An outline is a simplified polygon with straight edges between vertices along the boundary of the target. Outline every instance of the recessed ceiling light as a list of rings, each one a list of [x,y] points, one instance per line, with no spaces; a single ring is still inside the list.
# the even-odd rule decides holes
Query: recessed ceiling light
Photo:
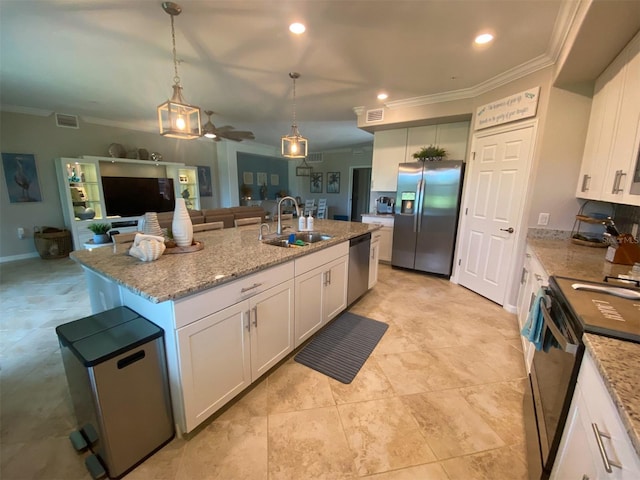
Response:
[[[303,33],[307,30],[304,24],[296,22],[297,23],[293,23],[289,26],[289,30],[293,33],[298,35]]]
[[[384,100],[388,98],[388,94],[384,92],[382,92],[378,94],[377,97],[378,100]]]
[[[488,33],[484,33],[479,35],[475,38],[475,43],[478,44],[484,44],[488,43],[492,41],[494,37],[492,34]]]

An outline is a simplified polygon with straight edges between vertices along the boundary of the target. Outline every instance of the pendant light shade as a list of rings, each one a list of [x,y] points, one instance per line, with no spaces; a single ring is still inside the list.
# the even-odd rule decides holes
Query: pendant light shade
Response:
[[[298,72],[288,73],[293,82],[293,120],[290,134],[285,136],[281,137],[281,152],[283,157],[290,158],[305,158],[308,153],[308,142],[306,138],[302,137],[298,129],[296,122],[296,105],[295,101],[296,97],[295,84],[296,80],[301,76]]]
[[[194,139],[201,137],[201,129],[200,108],[186,103],[182,95],[182,87],[180,83],[180,78],[178,74],[178,66],[175,43],[174,16],[179,15],[182,10],[178,4],[171,2],[163,2],[162,7],[165,12],[171,16],[171,27],[173,52],[174,74],[174,78],[173,93],[171,98],[157,107],[159,128],[161,135],[172,138],[185,139]]]

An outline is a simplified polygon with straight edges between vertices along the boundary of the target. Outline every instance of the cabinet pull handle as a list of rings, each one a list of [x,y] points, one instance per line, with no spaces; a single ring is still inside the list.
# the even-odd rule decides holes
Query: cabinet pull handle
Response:
[[[541,282],[542,282],[543,278],[540,274],[535,274],[535,277],[536,281]]]
[[[582,480],[590,480],[588,476],[589,475],[583,474]]]
[[[616,178],[614,183],[614,187],[612,191],[613,194],[623,193],[624,189],[620,187],[622,181],[622,177],[627,175],[624,171],[620,170],[616,172]]]
[[[327,270],[328,283],[326,284],[331,285],[332,275],[331,276],[332,271],[330,269],[328,272]]]
[[[591,178],[591,176],[587,174],[585,174],[584,173],[583,178],[581,189],[582,192],[585,192],[589,190],[589,186],[588,185]]]
[[[253,323],[254,327],[258,328],[258,320],[257,309],[257,305],[253,307],[254,318]]]
[[[255,283],[250,287],[245,287],[241,289],[241,293],[245,293],[249,291],[259,287],[262,286],[262,283]]]
[[[328,284],[328,272],[324,271],[326,272],[323,272],[323,285],[325,288]]]
[[[520,284],[521,282],[521,286],[522,285],[526,283],[526,279],[528,275],[526,274],[528,273],[526,268],[523,267],[522,272]]]
[[[596,438],[597,443],[603,462],[605,469],[608,473],[612,473],[612,466],[620,469],[623,467],[619,464],[614,462],[609,459],[605,450],[604,445],[602,441],[602,437],[610,439],[610,435],[600,431],[596,423],[592,423],[592,427]]]
[[[251,327],[250,310],[247,310],[245,313],[247,320],[245,327],[248,332],[250,332]]]

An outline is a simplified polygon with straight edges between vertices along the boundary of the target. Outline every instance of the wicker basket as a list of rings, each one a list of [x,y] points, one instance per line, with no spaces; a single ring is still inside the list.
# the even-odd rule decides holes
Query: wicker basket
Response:
[[[72,239],[70,230],[48,227],[42,227],[40,232],[34,232],[34,243],[39,255],[43,259],[54,259],[68,257],[72,247]]]

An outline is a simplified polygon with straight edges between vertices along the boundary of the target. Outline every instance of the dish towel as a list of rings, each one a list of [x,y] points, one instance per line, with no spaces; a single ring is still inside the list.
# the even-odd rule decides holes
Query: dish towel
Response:
[[[537,293],[532,306],[530,310],[526,321],[521,331],[522,335],[535,345],[536,350],[542,350],[544,341],[543,332],[544,319],[541,307],[541,302],[545,302],[545,306],[550,306],[550,300],[545,292],[544,288],[540,288]]]

